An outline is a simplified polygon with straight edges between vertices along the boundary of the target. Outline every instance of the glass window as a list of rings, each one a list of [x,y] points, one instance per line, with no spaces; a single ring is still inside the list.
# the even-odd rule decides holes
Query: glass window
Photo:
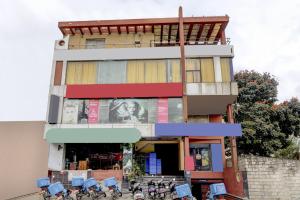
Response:
[[[211,157],[211,149],[209,144],[190,144],[190,154],[193,158],[194,160],[195,170],[198,171],[210,171],[212,170]]]
[[[126,81],[126,69],[127,61],[100,61],[98,62],[97,63],[97,83],[100,84],[112,84],[125,83]]]
[[[86,49],[96,49],[105,48],[105,39],[103,38],[99,38],[97,39],[86,39]]]
[[[200,60],[198,59],[186,59],[186,82],[188,83],[201,82],[200,64]]]

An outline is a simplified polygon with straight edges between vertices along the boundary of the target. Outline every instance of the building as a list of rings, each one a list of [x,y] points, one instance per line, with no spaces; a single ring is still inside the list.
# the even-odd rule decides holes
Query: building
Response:
[[[67,173],[69,179],[74,175],[82,174],[100,179],[113,175],[121,179],[129,173],[132,165],[137,164],[149,174],[186,176],[194,186],[194,193],[205,193],[208,183],[221,182],[236,179],[238,172],[236,164],[235,136],[241,136],[241,125],[233,123],[231,105],[236,99],[238,92],[237,84],[233,81],[233,70],[232,59],[234,55],[233,47],[225,36],[225,29],[229,21],[229,16],[199,17],[183,17],[181,8],[179,8],[179,17],[169,18],[89,21],[59,22],[58,26],[64,37],[55,43],[47,120],[44,137],[50,145],[48,166],[52,173],[63,170],[58,177]],[[226,167],[224,144],[224,136],[231,136],[233,171]],[[228,117],[228,124],[222,117],[226,112]],[[230,184],[235,181],[229,181],[227,188],[231,188]]]
[[[38,178],[47,176],[48,170],[47,164],[48,156],[48,146],[46,142],[43,138],[43,134],[45,123],[45,121],[0,121],[0,175],[1,179],[0,186],[0,199],[11,199],[36,192],[39,190],[36,186],[36,179]]]

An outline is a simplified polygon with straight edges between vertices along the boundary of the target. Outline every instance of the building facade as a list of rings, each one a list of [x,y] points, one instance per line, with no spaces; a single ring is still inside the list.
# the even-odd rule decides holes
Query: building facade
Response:
[[[238,92],[237,84],[233,78],[233,70],[232,59],[234,55],[233,47],[225,36],[225,29],[229,21],[229,16],[199,17],[182,17],[182,8],[179,8],[179,17],[168,18],[88,21],[59,22],[58,26],[64,37],[55,42],[55,46],[46,126],[44,136],[49,144],[49,157],[48,166],[50,171],[63,171],[71,176],[80,173],[100,179],[113,175],[120,179],[130,174],[133,165],[138,165],[144,173],[156,175],[174,175],[187,177],[195,187],[195,192],[204,192],[208,184],[214,182],[223,182],[226,176],[226,168],[224,144],[224,136],[230,136],[234,151],[234,136],[241,136],[241,125],[233,123],[231,105],[236,99]],[[229,120],[225,123],[223,116],[226,112]],[[233,160],[237,157],[233,155]]]

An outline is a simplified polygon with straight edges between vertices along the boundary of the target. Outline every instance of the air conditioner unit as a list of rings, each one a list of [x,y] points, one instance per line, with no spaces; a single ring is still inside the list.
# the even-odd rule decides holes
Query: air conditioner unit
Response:
[[[70,35],[66,36],[62,39],[58,40],[55,41],[55,49],[64,50],[68,49],[69,36]]]

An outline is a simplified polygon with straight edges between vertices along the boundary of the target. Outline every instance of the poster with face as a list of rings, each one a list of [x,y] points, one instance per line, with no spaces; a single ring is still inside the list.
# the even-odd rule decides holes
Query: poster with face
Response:
[[[148,106],[147,101],[143,100],[133,99],[119,99],[117,100],[111,100],[109,103],[109,122],[112,123],[147,123],[148,121]]]
[[[88,122],[89,105],[89,100],[79,100],[78,113],[78,124],[87,124]]]
[[[78,100],[70,100],[66,99],[64,102],[63,110],[62,123],[69,124],[76,124],[78,120],[78,110],[79,104]]]
[[[89,100],[89,104],[88,119],[88,123],[90,124],[94,123],[98,123],[99,118],[98,114],[99,110],[99,100]]]

